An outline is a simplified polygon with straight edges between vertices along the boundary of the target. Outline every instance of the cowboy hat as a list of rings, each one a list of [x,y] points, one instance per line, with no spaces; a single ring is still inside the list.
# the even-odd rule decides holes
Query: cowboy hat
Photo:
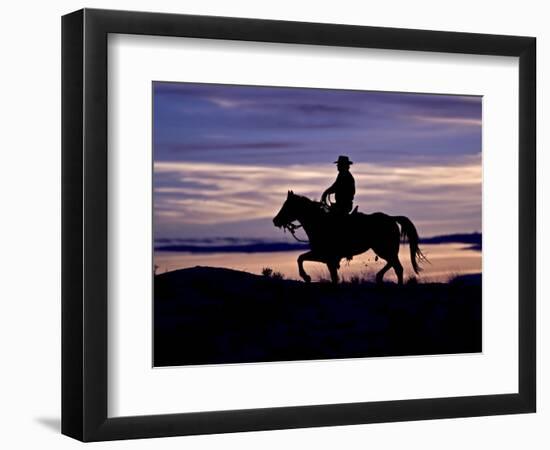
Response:
[[[345,164],[349,165],[353,164],[353,162],[349,160],[348,156],[340,155],[337,161],[334,161],[335,164]]]

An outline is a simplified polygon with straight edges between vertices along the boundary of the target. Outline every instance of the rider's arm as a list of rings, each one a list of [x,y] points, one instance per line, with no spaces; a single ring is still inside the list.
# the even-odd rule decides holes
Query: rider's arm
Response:
[[[327,200],[328,195],[335,193],[336,187],[336,182],[324,191],[321,198],[321,202],[326,203],[326,198]]]

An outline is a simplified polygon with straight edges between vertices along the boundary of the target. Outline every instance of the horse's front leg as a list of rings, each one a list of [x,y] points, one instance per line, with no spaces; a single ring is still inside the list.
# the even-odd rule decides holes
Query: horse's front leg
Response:
[[[297,260],[298,264],[299,274],[304,280],[307,283],[311,282],[311,278],[305,271],[303,266],[303,262],[306,261],[316,261],[320,262],[320,260],[317,256],[313,251],[309,251],[305,253],[300,255],[299,256]]]
[[[337,284],[339,280],[338,271],[338,270],[340,266],[339,261],[332,261],[327,263],[327,264],[331,278],[331,280],[333,284]]]

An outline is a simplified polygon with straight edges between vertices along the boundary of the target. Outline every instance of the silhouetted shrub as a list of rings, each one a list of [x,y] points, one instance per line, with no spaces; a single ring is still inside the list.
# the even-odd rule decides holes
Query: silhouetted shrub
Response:
[[[284,279],[284,275],[280,272],[277,271],[272,273],[271,278],[277,280],[282,280]]]
[[[273,271],[273,269],[269,267],[264,267],[261,272],[264,277],[269,278],[276,280],[284,280],[284,274],[278,271]]]

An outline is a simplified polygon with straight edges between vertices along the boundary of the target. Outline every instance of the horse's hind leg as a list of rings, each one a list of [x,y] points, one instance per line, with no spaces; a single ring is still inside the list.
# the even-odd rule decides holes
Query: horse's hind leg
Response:
[[[403,285],[403,267],[400,262],[398,258],[396,258],[392,263],[392,265],[394,269],[398,279],[398,283],[399,285]]]
[[[388,261],[386,265],[377,273],[376,278],[376,283],[381,285],[383,277],[388,270],[393,267],[398,279],[398,284],[401,285],[403,284],[403,268],[398,258],[396,258]]]
[[[384,274],[392,267],[392,264],[388,262],[377,274],[376,277],[376,282],[377,284],[381,284],[382,283]]]

